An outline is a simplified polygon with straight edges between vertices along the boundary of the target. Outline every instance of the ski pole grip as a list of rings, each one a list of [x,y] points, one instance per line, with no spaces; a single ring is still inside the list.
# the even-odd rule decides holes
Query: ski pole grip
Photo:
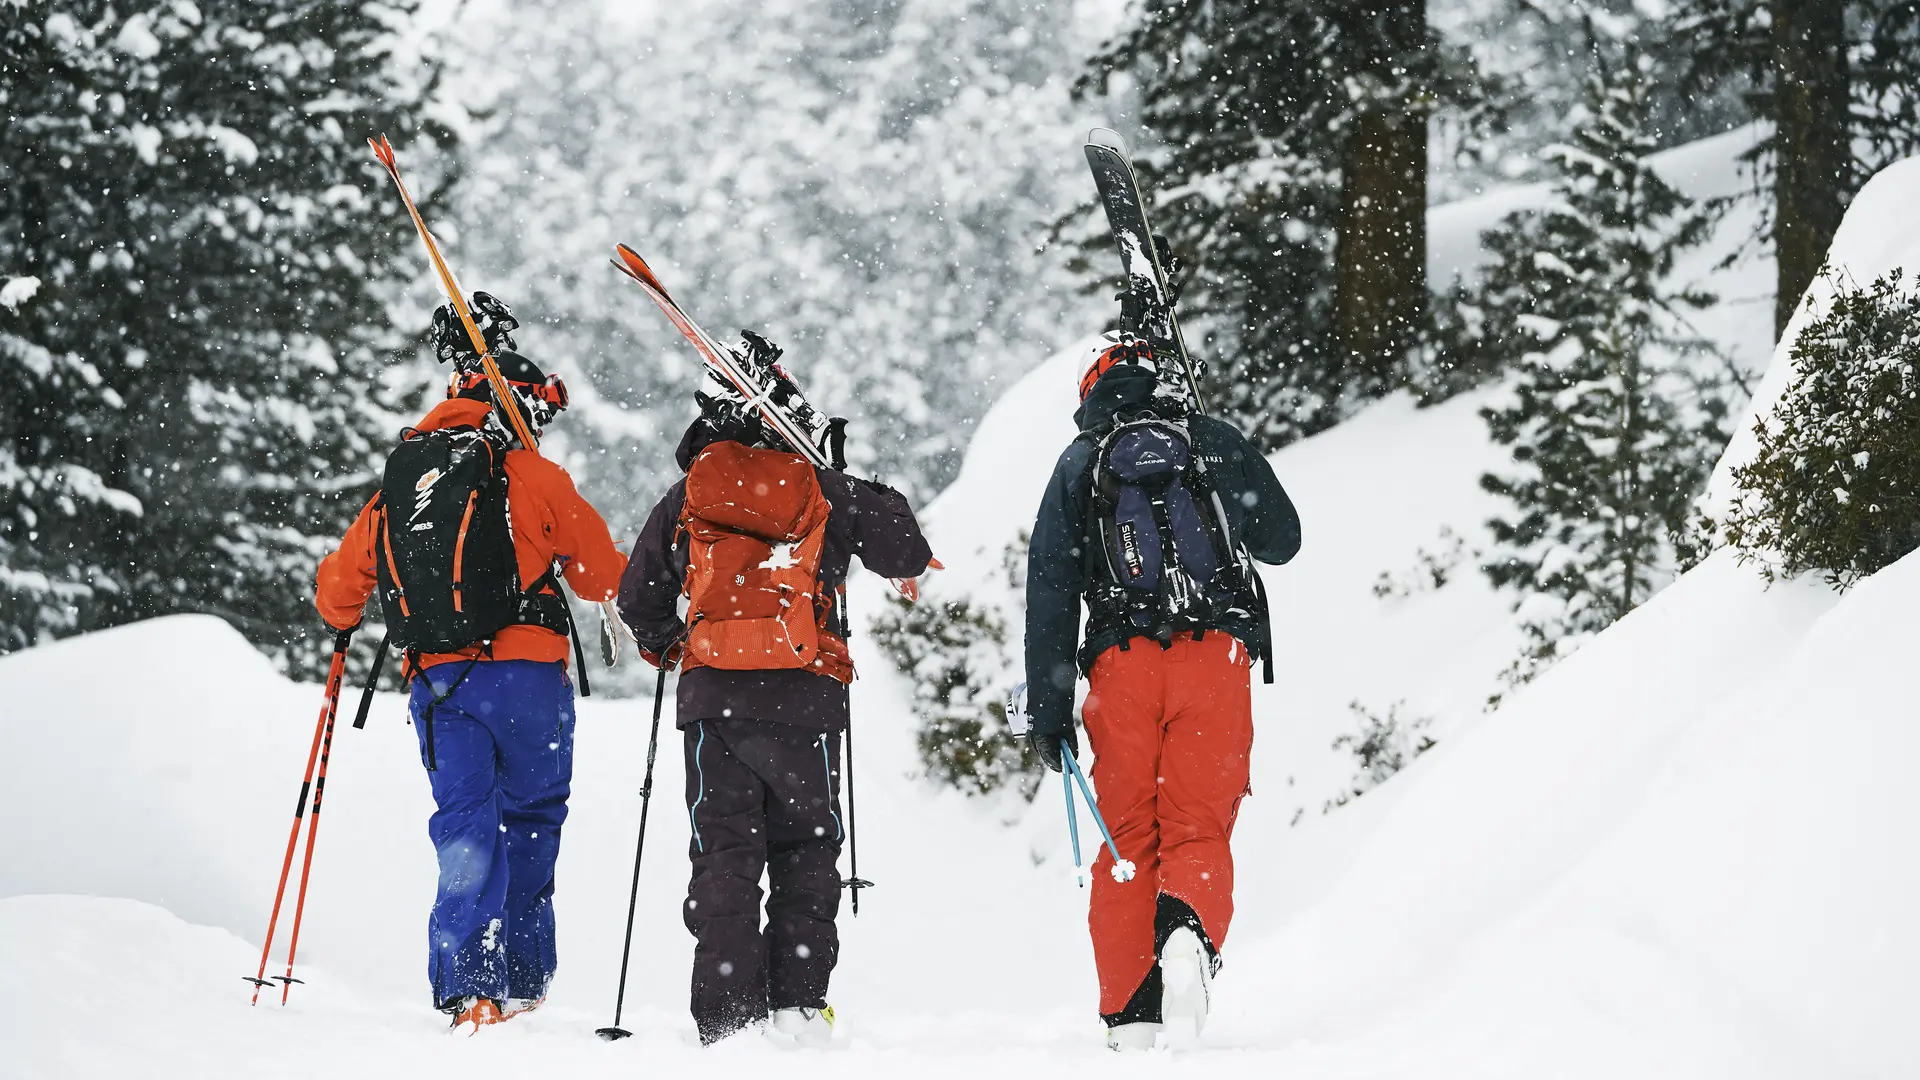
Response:
[[[344,652],[348,650],[353,635],[358,626],[334,630],[334,644],[336,652]]]
[[[352,726],[357,729],[364,729],[370,711],[374,692],[380,677],[390,642],[390,633],[380,644]]]

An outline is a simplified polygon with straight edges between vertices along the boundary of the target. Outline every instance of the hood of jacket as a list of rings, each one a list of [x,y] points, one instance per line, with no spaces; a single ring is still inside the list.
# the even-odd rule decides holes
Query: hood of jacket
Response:
[[[483,427],[492,408],[488,402],[461,398],[452,398],[444,401],[435,406],[412,430],[427,432],[457,427]]]
[[[1110,426],[1119,411],[1145,404],[1152,398],[1157,386],[1157,377],[1153,372],[1136,365],[1122,365],[1113,368],[1101,376],[1091,392],[1073,415],[1082,433]]]

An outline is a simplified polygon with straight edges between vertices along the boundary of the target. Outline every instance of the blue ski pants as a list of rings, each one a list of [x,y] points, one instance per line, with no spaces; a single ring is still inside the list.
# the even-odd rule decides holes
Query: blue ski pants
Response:
[[[428,823],[439,866],[438,891],[428,924],[428,972],[437,1008],[467,996],[532,999],[543,996],[556,967],[553,909],[554,873],[571,784],[575,719],[572,687],[562,663],[515,660],[439,664],[413,679],[410,708],[437,808]]]

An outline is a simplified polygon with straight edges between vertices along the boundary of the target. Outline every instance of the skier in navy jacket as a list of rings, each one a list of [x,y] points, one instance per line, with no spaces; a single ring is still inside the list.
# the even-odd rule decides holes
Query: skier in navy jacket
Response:
[[[1104,849],[1096,865],[1089,917],[1100,983],[1100,1010],[1114,1048],[1150,1047],[1167,1019],[1204,1023],[1208,990],[1232,913],[1232,860],[1228,842],[1240,800],[1248,790],[1252,730],[1250,669],[1269,650],[1264,604],[1216,606],[1176,632],[1157,632],[1103,610],[1095,598],[1112,572],[1094,521],[1097,510],[1091,477],[1103,436],[1120,421],[1183,412],[1156,391],[1169,379],[1143,341],[1111,336],[1096,349],[1081,380],[1080,435],[1062,452],[1044,495],[1030,540],[1026,632],[1029,733],[1035,751],[1052,770],[1061,770],[1063,746],[1078,753],[1073,711],[1075,679],[1085,673],[1091,684],[1083,715],[1093,749],[1099,806],[1122,856],[1136,864],[1137,879],[1119,884],[1108,874],[1114,855]],[[1204,463],[1233,537],[1258,563],[1287,563],[1301,546],[1298,512],[1263,456],[1233,426],[1194,413],[1171,417],[1185,428],[1191,455]],[[1080,642],[1082,598],[1091,611],[1085,642]]]

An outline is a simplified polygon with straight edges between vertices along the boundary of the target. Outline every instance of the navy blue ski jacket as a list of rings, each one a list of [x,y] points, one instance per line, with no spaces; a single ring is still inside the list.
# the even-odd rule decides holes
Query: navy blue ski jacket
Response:
[[[1083,644],[1079,641],[1082,598],[1088,583],[1088,519],[1095,438],[1091,435],[1110,426],[1117,411],[1146,403],[1154,391],[1155,376],[1140,367],[1120,366],[1103,376],[1074,416],[1082,434],[1062,452],[1042,500],[1029,544],[1025,660],[1029,689],[1028,709],[1031,729],[1038,736],[1063,735],[1073,727],[1074,682],[1104,650],[1123,642],[1119,630],[1097,633]],[[1302,538],[1296,509],[1263,455],[1231,424],[1197,415],[1188,422],[1194,449],[1211,467],[1234,532],[1257,561],[1281,565],[1297,555]],[[1225,620],[1218,627],[1254,648],[1262,628],[1248,620]]]

